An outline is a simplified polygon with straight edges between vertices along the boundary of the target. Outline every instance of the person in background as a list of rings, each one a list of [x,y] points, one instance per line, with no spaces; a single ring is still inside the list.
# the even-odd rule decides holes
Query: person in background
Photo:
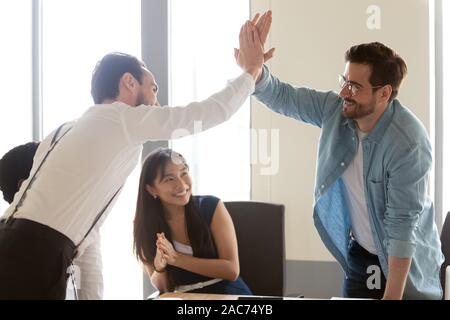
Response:
[[[33,159],[39,146],[39,142],[31,142],[14,147],[6,153],[3,156],[0,160],[0,189],[3,194],[3,199],[10,204],[12,203],[15,195],[23,183],[29,176],[33,163]]]
[[[79,249],[81,255],[73,261],[74,266],[78,267],[79,272],[76,272],[76,276],[74,280],[76,282],[77,294],[73,292],[74,288],[73,284],[69,283],[66,296],[74,298],[76,297],[81,300],[101,300],[103,296],[102,260],[100,248],[100,236],[98,228],[95,228],[86,240],[84,247]],[[33,163],[33,159],[39,146],[39,142],[30,142],[14,148],[7,152],[0,160],[0,190],[2,191],[4,200],[11,203],[24,182],[29,176]],[[69,277],[69,282],[73,279]]]
[[[189,168],[183,156],[169,149],[158,149],[150,154],[143,163],[138,192],[138,197],[134,225],[134,251],[139,260],[143,263],[153,285],[161,292],[179,292],[250,295],[251,291],[239,276],[239,262],[237,242],[233,222],[222,201],[214,196],[193,196],[192,191],[192,180],[189,174]]]

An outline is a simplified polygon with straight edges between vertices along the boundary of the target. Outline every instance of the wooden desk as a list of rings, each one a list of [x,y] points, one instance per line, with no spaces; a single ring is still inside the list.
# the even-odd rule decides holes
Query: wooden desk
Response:
[[[175,298],[173,299],[192,300],[237,300],[239,296],[237,295],[233,295],[213,294],[191,293],[174,293],[170,292],[172,293],[165,293],[159,296],[159,299],[170,299]]]
[[[241,300],[245,300],[246,295],[233,295],[217,294],[195,293],[176,293],[170,292],[172,293],[165,293],[161,295],[157,298],[162,300],[167,299],[196,300],[236,300],[240,297],[245,298]],[[296,297],[286,297],[264,296],[248,296],[249,300],[308,300],[308,299]]]

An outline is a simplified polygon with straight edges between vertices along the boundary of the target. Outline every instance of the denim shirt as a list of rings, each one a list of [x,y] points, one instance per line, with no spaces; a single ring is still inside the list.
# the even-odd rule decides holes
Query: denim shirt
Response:
[[[440,299],[442,295],[439,274],[443,259],[438,231],[435,222],[433,204],[428,195],[429,175],[432,164],[432,149],[425,129],[419,120],[397,100],[392,100],[371,132],[362,140],[364,188],[372,233],[380,262],[386,277],[388,269],[388,256],[412,259],[404,294],[404,299]],[[263,75],[256,87],[255,96],[272,110],[283,115],[308,123],[321,128],[314,196],[314,224],[324,244],[341,265],[345,273],[347,269],[347,248],[351,226],[345,194],[345,186],[342,179],[342,175],[355,156],[359,142],[354,120],[346,119],[342,114],[343,99],[335,92],[322,92],[307,88],[298,88],[281,82],[269,72],[265,65]]]

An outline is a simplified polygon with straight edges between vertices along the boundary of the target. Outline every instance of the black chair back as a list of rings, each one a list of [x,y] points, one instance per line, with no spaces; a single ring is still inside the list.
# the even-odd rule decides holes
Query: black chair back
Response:
[[[441,281],[442,287],[445,293],[445,277],[446,267],[450,265],[450,212],[448,212],[445,219],[443,227],[441,233],[441,246],[442,252],[445,258],[445,260],[441,267]]]
[[[225,205],[233,220],[237,238],[240,264],[240,275],[252,291],[253,295],[277,296],[283,296],[285,287],[285,246],[284,223],[284,206],[279,204],[266,203],[262,202],[245,201],[243,202],[225,202]]]

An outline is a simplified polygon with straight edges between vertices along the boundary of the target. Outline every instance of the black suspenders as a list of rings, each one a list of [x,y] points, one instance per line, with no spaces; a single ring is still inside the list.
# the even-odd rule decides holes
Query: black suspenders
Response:
[[[14,214],[16,213],[18,208],[22,205],[26,193],[31,187],[35,179],[35,177],[38,172],[48,157],[51,152],[62,138],[67,133],[72,129],[70,128],[62,135],[57,139],[58,135],[66,123],[64,123],[57,129],[52,139],[49,149],[48,149],[46,154],[33,175],[29,180],[28,184],[26,188],[23,192],[12,213],[7,218],[5,222],[6,223],[11,219],[12,219]]]
[[[6,219],[3,223],[8,223],[9,220],[12,219],[17,210],[22,204],[24,200],[26,192],[30,189],[35,179],[36,175],[48,157],[51,152],[62,138],[73,128],[71,127],[67,129],[60,137],[59,134],[66,123],[64,123],[57,129],[53,137],[49,148],[46,154],[36,170],[33,175],[29,180],[28,184],[26,188],[23,192],[12,213]],[[77,250],[95,226],[96,224],[114,199],[119,193],[123,186],[121,186],[114,194],[102,210],[98,213],[91,226],[86,233],[80,242],[76,245],[74,255],[75,257]]]

